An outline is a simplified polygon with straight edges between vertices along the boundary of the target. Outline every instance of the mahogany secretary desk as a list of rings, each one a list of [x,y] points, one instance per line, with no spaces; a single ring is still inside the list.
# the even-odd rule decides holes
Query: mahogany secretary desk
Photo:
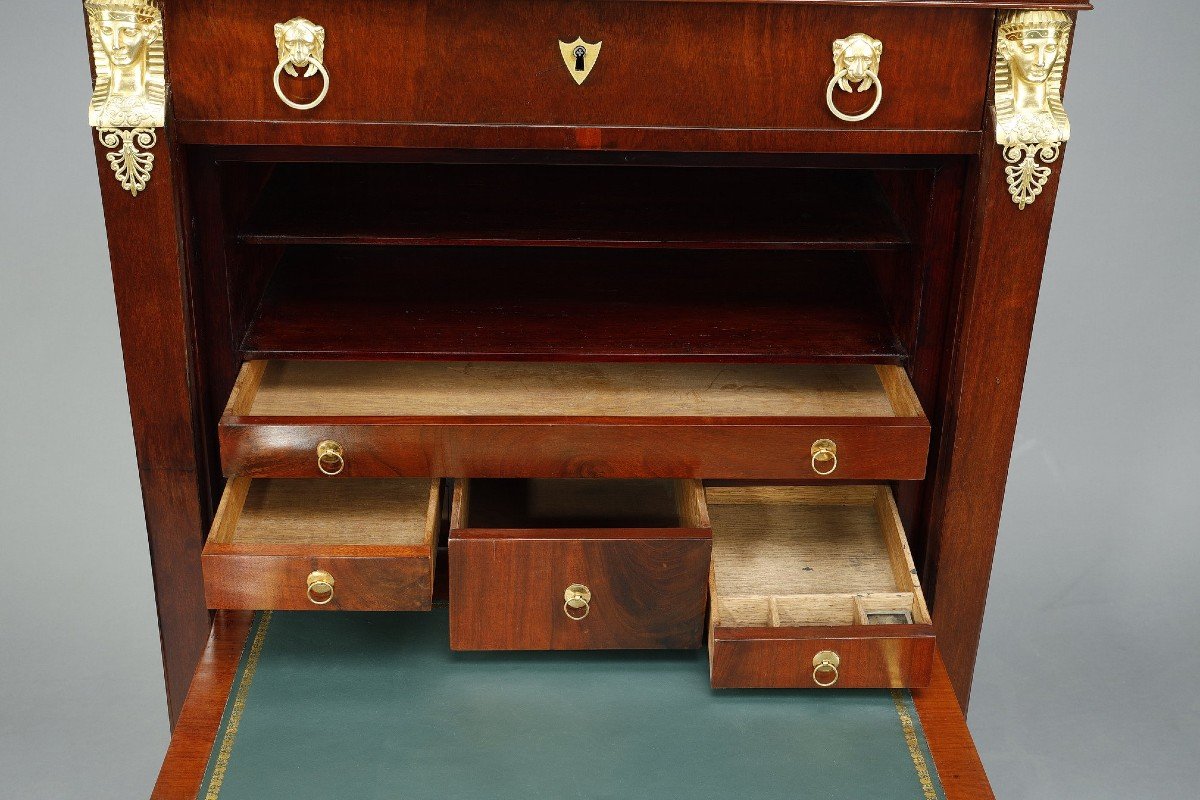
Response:
[[[991,796],[960,712],[969,693],[1063,147],[1070,134],[1061,94],[1077,12],[1090,3],[989,0],[496,0],[85,0],[96,90],[90,104],[153,567],[173,740],[155,797],[195,797],[224,729],[247,653],[258,647],[253,611],[420,611],[448,604],[448,644],[454,651],[687,649],[705,653],[713,688],[806,688],[819,699],[825,687],[908,689],[945,797]]]

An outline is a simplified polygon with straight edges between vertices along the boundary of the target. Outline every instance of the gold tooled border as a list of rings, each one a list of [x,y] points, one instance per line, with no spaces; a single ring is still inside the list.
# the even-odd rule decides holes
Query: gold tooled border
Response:
[[[226,770],[237,735],[249,690],[260,658],[272,612],[267,611],[262,614],[235,697],[213,770],[205,800],[218,800]]]
[[[237,735],[249,690],[260,659],[272,613],[267,611],[262,614],[247,660],[213,770],[205,800],[218,800],[227,767]],[[926,759],[921,751],[913,719],[906,706],[902,691],[892,689],[891,694],[925,800],[938,800],[937,794]]]
[[[904,701],[904,694],[898,690],[892,690],[891,693],[900,721],[904,737],[920,783],[923,791],[924,800],[938,800],[937,792],[933,782],[927,761],[921,750],[913,719]]]

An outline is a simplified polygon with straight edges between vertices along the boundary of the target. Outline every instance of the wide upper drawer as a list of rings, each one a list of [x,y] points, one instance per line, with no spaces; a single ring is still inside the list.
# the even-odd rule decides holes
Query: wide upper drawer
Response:
[[[993,11],[976,8],[878,8],[816,4],[573,2],[566,0],[507,0],[503,3],[426,0],[346,2],[342,0],[213,0],[203,3],[175,3],[164,16],[174,113],[181,120],[321,121],[717,128],[980,130],[992,48]],[[319,105],[304,111],[287,106],[272,83],[280,60],[275,26],[300,15],[324,29],[322,64],[328,75],[328,92]],[[835,73],[833,42],[861,32],[883,44],[876,70],[884,91],[876,113],[861,122],[842,121],[827,107],[827,93]],[[317,70],[308,78],[280,74],[280,89],[301,106],[317,98],[325,79]],[[876,89],[846,92],[835,83],[831,93],[843,114],[856,115],[874,103]]]
[[[431,606],[439,513],[440,481],[436,479],[374,479],[347,481],[287,480],[236,478],[229,481],[202,555],[206,598],[209,608],[252,610],[428,610]]]
[[[222,462],[226,475],[265,477],[377,477],[434,475],[460,477],[654,477],[916,479],[924,477],[930,428],[903,369],[893,366],[867,366],[465,362],[353,362],[280,360],[245,363],[220,424]]]

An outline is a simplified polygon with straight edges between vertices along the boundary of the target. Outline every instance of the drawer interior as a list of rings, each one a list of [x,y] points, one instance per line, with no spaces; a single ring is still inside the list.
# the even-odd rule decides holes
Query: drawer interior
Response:
[[[881,486],[771,487],[710,487],[706,493],[713,530],[712,618],[714,626],[733,628],[770,628],[915,624],[929,624],[929,615],[890,489]]]
[[[431,606],[440,516],[440,481],[436,479],[283,479],[234,477],[228,483],[202,555],[206,599],[210,608],[258,610],[428,610]]]
[[[553,417],[923,417],[921,408],[902,368],[888,365],[650,364],[591,363],[383,362],[272,360],[247,363],[226,409],[229,416],[272,417],[475,417],[498,416]]]
[[[236,493],[245,492],[239,514],[222,516],[224,524],[216,525],[208,542],[214,545],[306,545],[321,547],[349,545],[430,548],[436,532],[436,514],[431,515],[429,479],[360,479],[339,481],[315,479],[235,479]]]
[[[703,508],[702,488],[698,481],[681,480],[556,479],[475,479],[457,482],[452,529],[474,529],[703,528],[708,524]]]

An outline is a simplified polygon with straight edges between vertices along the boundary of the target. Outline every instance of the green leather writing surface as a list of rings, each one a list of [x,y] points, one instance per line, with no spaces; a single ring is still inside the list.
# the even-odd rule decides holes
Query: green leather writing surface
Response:
[[[450,800],[572,798],[592,800],[763,800],[813,798],[820,800],[933,800],[944,797],[909,694],[872,691],[714,691],[708,686],[707,651],[451,654],[446,610],[424,613],[277,613],[260,615],[242,660],[199,797],[209,800]]]

